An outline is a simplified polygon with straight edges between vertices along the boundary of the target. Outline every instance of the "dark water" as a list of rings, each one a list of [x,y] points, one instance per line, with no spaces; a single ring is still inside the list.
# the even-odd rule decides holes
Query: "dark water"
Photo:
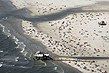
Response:
[[[3,28],[1,26],[0,28],[0,73],[63,73],[63,72],[62,68],[55,64],[51,62],[46,62],[46,63],[39,61],[40,62],[35,62],[25,57],[24,56],[20,51],[21,51],[21,49],[16,47],[19,46],[15,43],[16,41],[10,36],[3,32]]]
[[[17,10],[17,8],[9,1],[11,0],[0,0],[0,73],[81,73],[81,72],[74,68],[70,67],[66,64],[61,63],[47,62],[46,63],[39,61],[35,62],[27,57],[27,56],[25,57],[21,52],[24,47],[26,44],[25,51],[24,50],[23,54],[26,50],[30,56],[31,53],[33,53],[40,50],[45,52],[47,51],[45,46],[40,42],[37,41],[37,42],[24,35],[22,30],[21,28],[21,24],[22,20],[26,20],[30,21],[35,22],[34,25],[36,22],[40,22],[47,21],[56,20],[64,17],[72,12],[72,11],[68,9],[58,13],[45,16],[40,16],[38,19],[37,16],[33,18],[34,17],[29,16],[30,12],[26,9]],[[17,39],[21,42],[17,42],[14,38],[13,40],[13,36],[6,32],[9,30],[10,30],[10,33],[17,37]],[[3,30],[3,27],[2,29],[1,24],[7,28],[8,29]],[[16,19],[16,18],[20,18],[21,19]],[[21,44],[22,41],[24,44]],[[11,11],[13,11],[14,12],[9,12]],[[47,19],[44,18],[48,17],[47,18]],[[7,14],[8,11],[9,13]],[[61,16],[58,16],[59,15]],[[55,17],[52,17],[53,16]]]

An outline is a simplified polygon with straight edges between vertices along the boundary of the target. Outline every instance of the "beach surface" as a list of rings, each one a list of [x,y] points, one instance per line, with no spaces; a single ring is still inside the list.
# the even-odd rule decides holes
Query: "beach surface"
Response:
[[[15,48],[18,48],[20,51],[25,57],[31,59],[30,56],[31,58],[31,55],[40,50],[41,51],[52,53],[48,51],[50,50],[45,49],[48,48],[44,45],[38,40],[31,39],[31,37],[26,35],[23,29],[22,24],[24,21],[23,19],[18,19],[13,16],[9,15],[10,16],[4,16],[4,18],[1,18],[0,22],[0,26],[1,24],[4,28],[5,27],[3,31],[5,32],[8,37],[10,37],[15,40],[15,43],[19,45]],[[10,1],[6,0],[8,1],[0,0],[1,7],[2,5],[1,11],[6,11],[7,12],[12,10],[16,10],[16,7],[11,4]],[[64,63],[60,63],[62,62],[58,63],[55,63],[58,65],[59,63],[60,68],[62,65],[62,71],[63,69],[65,70],[64,73],[68,73],[68,72],[70,73],[74,72],[75,73],[81,73],[79,70],[74,68],[74,69],[72,68],[68,65]],[[34,68],[31,68],[26,71],[27,73],[30,72],[34,71],[37,72],[35,71],[39,72],[43,72],[42,73],[45,72],[43,71],[44,69],[41,70],[42,71],[38,71],[37,71],[37,67],[33,67]],[[1,69],[2,69],[1,71],[0,69],[1,73],[3,69],[4,71],[4,68],[7,69],[1,64]],[[46,70],[45,71],[46,72],[44,73],[48,72],[47,73],[50,71],[47,72],[48,69],[45,68]],[[70,71],[67,70],[68,67]],[[27,69],[24,69],[23,72],[24,73],[24,71]],[[10,70],[13,68],[9,68]],[[58,72],[56,73],[60,73],[62,72]],[[22,13],[25,14],[25,12]],[[18,58],[17,56],[16,60]],[[14,61],[17,62],[17,61],[18,60]],[[2,13],[4,12],[0,12]],[[36,68],[36,70],[34,69]],[[8,73],[8,71],[6,72]],[[18,72],[20,72],[19,70]],[[6,9],[8,10],[5,10]],[[32,71],[29,71],[30,70]]]
[[[13,16],[9,18],[8,21],[1,21],[2,24],[8,28],[11,32],[13,34],[21,41],[24,42],[25,45],[27,45],[25,51],[21,52],[26,56],[31,56],[31,53],[36,52],[39,50],[41,51],[50,52],[52,56],[54,54],[61,56],[70,56],[74,57],[78,56],[87,57],[108,57],[109,55],[109,28],[108,30],[109,24],[109,2],[107,1],[97,2],[94,0],[85,0],[81,2],[83,3],[77,3],[79,2],[74,0],[73,2],[71,1],[63,0],[60,5],[60,1],[55,1],[57,2],[51,1],[53,0],[49,1],[47,0],[45,3],[43,0],[33,1],[29,1],[23,0],[25,1],[19,0],[20,1],[12,0],[11,0],[12,4],[16,6],[17,9],[20,9],[26,7],[29,12],[29,16],[27,12],[28,19],[26,16],[17,17],[16,15],[11,14],[9,14]],[[89,62],[85,62],[79,61],[81,62],[75,61],[64,61],[63,60],[64,64],[62,62],[57,64],[59,64],[65,67],[64,69],[68,69],[68,67],[71,71],[71,73],[75,72],[72,70],[78,69],[76,73],[80,71],[84,73],[108,73],[109,71],[109,60],[90,60]],[[103,21],[107,24],[105,25],[100,25],[98,24],[102,21]],[[6,22],[10,22],[11,19],[11,23],[10,24]],[[67,72],[69,71],[65,70],[66,72],[64,73],[69,73]],[[40,46],[38,47],[37,47],[39,44],[40,42]],[[75,2],[74,3],[74,4],[71,3]],[[75,69],[72,68],[74,67]]]

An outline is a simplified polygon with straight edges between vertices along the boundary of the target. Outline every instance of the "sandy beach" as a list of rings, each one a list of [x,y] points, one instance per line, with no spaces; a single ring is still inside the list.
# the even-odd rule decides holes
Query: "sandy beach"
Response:
[[[24,20],[15,18],[16,17],[11,17],[7,18],[6,16],[7,19],[4,18],[4,19],[0,21],[1,25],[2,25],[8,30],[10,31],[8,31],[11,35],[7,35],[9,36],[16,40],[15,43],[20,45],[16,47],[17,49],[17,47],[21,49],[18,49],[22,51],[21,52],[25,57],[30,58],[32,54],[40,50],[40,51],[49,52],[46,48],[46,46],[44,46],[41,42],[37,40],[31,39],[31,37],[24,34],[24,30],[22,29],[22,25],[21,25]],[[63,67],[65,71],[65,73],[69,72],[68,71],[67,68],[69,68],[70,72],[68,73],[76,72],[81,73],[81,72],[77,70],[79,69],[72,68],[68,65],[67,64],[59,63],[60,66],[64,66]],[[16,8],[13,8],[10,6],[11,2],[10,4],[10,1],[9,1],[9,5],[8,5],[7,6],[4,1],[0,1],[1,5],[3,5],[3,10],[0,11],[6,11],[4,10],[10,8],[11,11],[11,8],[13,9],[12,10],[16,10]],[[4,29],[6,32],[7,34],[7,31],[5,29]],[[7,1],[9,0],[5,1],[7,2],[7,5],[8,3]],[[16,60],[17,62],[17,58],[16,56]],[[6,7],[4,6],[6,5]]]
[[[17,26],[13,24],[13,26],[11,27],[10,26],[9,24],[5,25],[4,23],[5,26],[9,26],[9,29],[13,31],[14,35],[15,35],[19,36],[19,32],[21,34],[18,38],[24,41],[27,46],[28,47],[27,51],[31,51],[33,53],[33,51],[41,50],[40,47],[36,49],[33,49],[37,46],[35,45],[33,48],[33,44],[30,48],[30,45],[27,44],[33,43],[37,44],[34,42],[38,41],[43,45],[39,45],[41,46],[44,45],[47,50],[54,54],[61,56],[83,56],[97,57],[101,56],[104,57],[108,57],[109,55],[109,28],[108,30],[109,24],[109,14],[108,10],[106,11],[106,8],[107,10],[109,6],[107,3],[106,7],[104,3],[104,5],[102,4],[105,8],[105,9],[101,8],[99,2],[98,4],[95,10],[93,4],[91,7],[90,4],[91,4],[97,3],[94,1],[86,1],[84,0],[83,3],[78,4],[78,2],[76,1],[74,1],[76,5],[71,4],[72,2],[69,4],[70,1],[62,1],[61,5],[57,0],[57,2],[47,1],[44,3],[43,4],[44,1],[43,0],[39,0],[36,2],[32,3],[30,1],[26,1],[18,0],[20,1],[11,0],[11,1],[18,9],[26,7],[33,13],[30,14],[34,17],[35,16],[39,16],[39,18],[41,18],[40,15],[46,15],[54,13],[54,14],[66,9],[71,7],[73,8],[77,7],[77,12],[73,13],[73,12],[66,14],[63,18],[61,17],[57,20],[54,19],[50,21],[45,18],[45,19],[40,20],[40,22],[31,22],[26,20],[22,20],[18,19],[20,23]],[[63,61],[64,63],[69,65],[79,70],[84,73],[109,73],[109,61],[107,60],[91,60],[90,62],[86,62],[68,61]],[[102,21],[103,21],[107,24],[103,26],[98,24],[98,23]],[[14,32],[11,28],[13,27],[16,32]],[[101,12],[97,12],[96,9],[99,11]],[[81,10],[78,11],[78,8],[79,9]],[[15,29],[16,27],[18,30]],[[43,48],[42,51],[44,51]],[[82,8],[80,7],[83,6]],[[24,40],[29,40],[27,41]]]
[[[89,20],[91,21],[86,20],[89,18],[83,18],[87,21],[82,22],[81,17],[79,20],[79,22],[76,22],[78,20],[72,20],[71,22],[75,22],[72,26],[69,21],[67,24],[67,21],[65,26],[65,23],[64,22],[71,19],[72,16],[66,17],[67,18],[57,21],[49,22],[40,24],[35,27],[31,24],[31,22],[26,21],[22,21],[22,26],[25,32],[25,34],[29,35],[32,38],[40,41],[46,46],[48,50],[58,55],[63,56],[93,56],[104,56],[104,57],[109,55],[108,42],[107,42],[101,37],[108,35],[107,30],[108,32],[108,25],[104,26],[105,27],[99,26],[97,22],[99,22],[101,18],[101,20],[103,20],[107,21],[108,24],[108,13],[83,13],[81,14],[77,14],[73,15],[73,18],[76,19],[78,18],[76,17],[80,17],[84,15],[87,15],[83,17],[85,17],[92,14],[93,18]],[[77,62],[67,61],[69,62],[63,61],[66,63],[76,68],[85,73],[86,72],[90,73],[92,72],[99,73],[108,72],[108,60],[94,61],[93,60],[90,62]],[[99,18],[100,19],[96,22],[97,18],[98,20],[98,15],[100,15]],[[81,21],[82,24],[78,23]],[[106,32],[102,34],[101,33],[101,32]],[[101,30],[100,34],[99,31],[99,30]],[[89,22],[90,24],[86,23]],[[73,34],[75,35],[70,35]],[[97,67],[95,66],[98,65]],[[63,22],[64,24],[62,24]],[[101,29],[102,27],[102,31]],[[67,19],[68,18],[70,19]],[[56,24],[53,24],[54,23]],[[94,24],[95,23],[97,24]],[[79,27],[81,28],[78,28]],[[62,29],[63,28],[65,29]],[[99,32],[96,32],[97,31]],[[98,42],[100,43],[97,43]],[[100,49],[101,48],[103,49]]]

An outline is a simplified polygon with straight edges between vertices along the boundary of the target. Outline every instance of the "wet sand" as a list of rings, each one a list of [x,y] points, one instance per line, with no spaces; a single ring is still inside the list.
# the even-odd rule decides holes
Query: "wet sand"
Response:
[[[1,24],[5,26],[9,31],[10,29],[10,33],[17,38],[18,38],[19,41],[24,43],[26,45],[25,52],[28,52],[29,54],[29,55],[34,52],[39,50],[42,51],[48,51],[44,45],[43,45],[39,42],[33,40],[29,37],[27,35],[23,34],[23,30],[21,28],[21,20],[20,19],[16,19],[12,17],[8,18],[8,19],[4,21],[0,21]],[[77,71],[66,64],[57,63],[59,64],[65,67],[63,68],[68,72],[65,72],[65,73],[69,72],[66,70],[69,69],[70,71],[72,73],[75,71]],[[2,5],[7,5],[5,3]],[[1,3],[2,3],[2,2],[1,1]],[[8,5],[8,7],[9,7],[9,6]],[[7,7],[6,6],[6,8],[7,8]],[[11,7],[10,6],[10,8],[11,8]],[[4,7],[4,9],[5,9],[5,8]],[[71,68],[69,68],[69,67],[70,67]]]
[[[51,27],[48,27],[48,30],[51,29],[53,30],[51,31],[46,35],[47,32],[43,31],[37,30],[37,26],[35,30],[33,23],[27,21],[23,21],[27,19],[25,19],[20,21],[22,25],[21,27],[23,27],[23,30],[20,28],[17,28],[16,27],[16,21],[15,25],[12,25],[11,30],[13,26],[15,29],[11,31],[11,33],[17,35],[13,32],[16,31],[19,33],[17,33],[18,35],[20,32],[20,38],[17,36],[20,40],[21,39],[24,41],[22,38],[22,37],[26,37],[25,41],[27,41],[27,39],[30,39],[31,41],[30,37],[34,39],[34,40],[38,40],[37,39],[46,46],[46,49],[48,49],[54,53],[60,55],[72,55],[72,54],[76,56],[80,55],[81,56],[87,56],[85,55],[92,56],[108,56],[108,48],[104,46],[102,44],[104,44],[105,43],[107,47],[108,45],[106,42],[104,42],[102,43],[101,41],[104,41],[99,35],[103,37],[104,35],[108,34],[108,31],[107,31],[104,33],[101,32],[105,30],[99,31],[96,30],[98,29],[102,29],[106,28],[107,29],[106,27],[102,27],[98,25],[97,24],[95,29],[95,25],[90,25],[96,23],[102,20],[102,19],[108,22],[108,13],[91,13],[87,12],[89,13],[70,14],[68,9],[68,13],[66,10],[65,13],[67,16],[67,13],[73,16],[73,17],[68,16],[68,17],[61,19],[60,20],[55,22],[56,21],[46,23],[42,23],[42,25],[48,24],[47,25]],[[84,72],[96,72],[108,72],[104,70],[102,70],[102,66],[104,68],[108,68],[108,66],[106,65],[104,65],[103,61],[95,61],[93,62],[87,63],[81,62],[83,63],[73,62],[64,62],[74,67],[79,69],[81,70],[82,68]],[[38,18],[39,22],[44,21],[49,21],[49,20],[52,16],[52,14],[50,15],[45,15]],[[56,35],[57,33],[57,30],[56,32],[55,27],[51,28],[52,26],[56,26],[56,30],[58,26],[61,26],[57,29],[59,29],[59,35],[62,35],[60,36]],[[62,13],[61,12],[56,14],[56,18],[54,15],[54,19],[50,19],[53,20],[57,20],[58,14]],[[28,52],[33,46],[29,47],[29,48],[25,50]],[[89,30],[90,27],[87,26],[88,25],[94,28],[94,31],[93,29]],[[17,20],[23,19],[23,17],[22,16],[18,16],[21,18]],[[102,11],[102,10],[93,11],[93,9],[92,10],[93,12]],[[75,32],[71,33],[70,30],[71,32],[74,28]],[[51,37],[47,35],[49,34],[50,36],[50,34],[54,37]],[[59,37],[61,37],[61,41],[60,38],[59,39],[59,40],[56,38]],[[12,18],[8,22],[13,20],[13,16]],[[31,44],[25,42],[26,45]],[[46,19],[45,18],[49,16],[50,18]],[[35,48],[33,48],[32,51],[33,53],[33,49],[35,52]],[[61,15],[60,18],[63,18],[61,17],[65,15]],[[8,28],[10,28],[9,24],[8,26],[7,24]],[[70,40],[66,40],[67,37]],[[88,69],[86,69],[86,66],[88,66]],[[82,10],[80,9],[77,13]],[[7,19],[5,22],[6,25],[7,21]],[[33,19],[30,18],[32,22]],[[72,21],[74,23],[71,25]],[[91,33],[89,33],[93,31],[95,32]],[[52,35],[55,33],[56,33],[54,36]],[[72,36],[71,34],[76,34]],[[97,43],[99,40],[100,42],[100,43]],[[108,61],[104,61],[107,63],[108,63]],[[84,29],[81,29],[82,26]],[[66,29],[68,29],[67,33],[66,30]],[[102,50],[101,48],[100,50],[101,46],[102,45]],[[89,28],[85,28],[86,26]],[[22,30],[22,31],[19,32],[20,31],[18,30]],[[80,28],[80,29],[78,28],[79,26]],[[72,49],[69,48],[73,47],[72,48]],[[96,68],[96,69],[94,68],[95,66]],[[41,20],[39,19],[42,18]],[[3,21],[2,24],[4,23]],[[37,22],[36,24],[38,25]],[[61,25],[56,25],[59,24]],[[26,35],[23,34],[25,33]],[[28,35],[30,36],[25,36]],[[95,43],[97,44],[96,46]],[[68,46],[70,45],[71,47]],[[95,64],[97,63],[98,65]],[[93,8],[93,6],[91,7]],[[16,15],[15,17],[17,17]],[[39,25],[41,25],[40,23]],[[67,46],[66,44],[67,42]],[[99,64],[99,68],[98,66]],[[102,18],[99,18],[100,17]],[[95,21],[96,20],[98,21]],[[80,33],[77,33],[78,32]],[[69,37],[70,36],[72,37]],[[71,40],[72,39],[74,40]],[[38,51],[38,48],[37,49]],[[74,51],[71,51],[72,50]]]
[[[72,14],[67,17],[62,19],[63,20],[52,21],[44,23],[37,24],[38,28],[33,26],[31,22],[26,21],[22,21],[22,26],[25,32],[25,34],[29,35],[32,38],[36,40],[38,39],[39,40],[46,46],[49,47],[46,49],[48,49],[54,53],[60,55],[65,55],[70,56],[68,55],[75,56],[96,56],[108,56],[108,47],[105,47],[108,46],[109,46],[107,42],[106,42],[102,42],[104,41],[101,37],[101,36],[108,35],[108,33],[106,29],[108,28],[108,24],[106,25],[107,26],[101,26],[97,23],[103,20],[107,22],[108,23],[108,17],[108,12],[87,12],[85,13],[77,13]],[[107,60],[103,61],[102,60],[100,61],[94,61],[87,63],[89,62],[65,62],[73,67],[77,68],[85,73],[86,72],[103,72],[108,72],[107,67],[108,69],[108,66],[103,63],[104,61],[107,65],[108,61]],[[99,67],[97,66],[96,68],[96,64],[100,66]],[[104,47],[103,44],[105,43],[105,45]],[[104,32],[106,33],[102,33],[102,31]],[[101,30],[100,31],[100,32],[97,31]],[[104,68],[106,69],[101,69]],[[98,42],[99,40],[99,44]]]

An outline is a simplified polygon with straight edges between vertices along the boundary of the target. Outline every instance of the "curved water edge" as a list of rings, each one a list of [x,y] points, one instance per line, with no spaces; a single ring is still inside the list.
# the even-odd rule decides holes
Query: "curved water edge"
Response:
[[[1,64],[0,62],[1,65],[0,66],[3,67],[18,68],[24,68],[22,69],[26,68],[24,69],[30,69],[34,67],[35,67],[37,69],[35,70],[40,70],[41,67],[44,71],[45,70],[52,72],[60,73],[64,73],[64,70],[60,67],[54,63],[52,62],[43,62],[44,65],[38,65],[42,63],[40,62],[41,63],[36,63],[35,66],[34,66],[33,62],[34,61],[29,61],[25,58],[27,61],[22,62],[18,62],[17,58],[20,58],[18,57],[12,56],[14,57],[10,56],[5,56],[6,53],[9,53],[7,52],[6,52],[3,51],[4,54],[5,52],[4,57],[3,55],[0,60]],[[25,49],[26,45],[22,42],[19,41],[16,37],[11,34],[10,33],[10,32],[7,28],[0,24],[0,27],[2,31],[4,34],[5,35],[8,37],[12,38],[12,42],[13,40],[17,46],[15,48],[19,50],[20,52],[21,53],[26,56],[25,53]],[[29,63],[32,62],[31,64],[33,65],[29,67],[28,66]],[[4,41],[6,40],[1,40]],[[8,39],[7,37],[6,39]],[[25,66],[26,64],[27,66]]]
[[[64,71],[67,67],[69,68],[67,65],[66,66],[65,65],[64,66],[53,62],[49,62],[49,61],[48,62],[43,62],[43,65],[41,65],[41,62],[39,63],[33,61],[32,60],[28,59],[28,56],[25,55],[25,51],[26,51],[25,48],[27,46],[22,42],[19,41],[19,39],[17,39],[15,36],[12,35],[12,34],[10,34],[10,31],[5,27],[3,25],[0,24],[1,27],[0,28],[2,28],[2,32],[4,32],[5,35],[9,37],[12,38],[13,41],[14,41],[14,42],[17,46],[15,47],[18,51],[20,51],[21,54],[20,56],[24,55],[23,56],[26,56],[26,58],[27,58],[26,61],[24,61],[23,62],[21,61],[21,62],[18,62],[18,60],[16,56],[13,59],[12,56],[6,56],[5,57],[4,56],[2,57],[2,61],[1,62],[4,62],[4,64],[3,63],[1,63],[1,69],[2,67],[8,67],[8,68],[12,68],[13,69],[13,68],[28,69],[28,70],[32,70],[33,71],[35,69],[35,71],[37,71],[38,73],[43,73],[43,71],[45,71],[44,73],[48,73],[49,70],[49,73],[52,73],[53,72],[53,73],[67,73],[68,72],[68,70]],[[72,70],[71,72],[68,73],[72,73],[73,71],[78,71],[78,70],[73,70],[73,67],[69,69]],[[4,55],[9,52],[5,52],[3,51],[3,53],[5,53]],[[10,60],[9,57],[11,57]],[[35,62],[36,64],[34,65]],[[24,62],[26,62],[25,64]],[[9,65],[8,63],[10,63]],[[78,73],[80,73],[79,71]],[[7,29],[5,30],[5,29]],[[8,59],[7,58],[8,57]],[[23,57],[22,58],[23,59]],[[11,59],[12,58],[12,60]],[[3,59],[5,59],[3,60]],[[5,63],[7,63],[5,64]],[[28,66],[28,65],[30,65]],[[63,68],[64,67],[64,69]],[[10,53],[11,53],[11,52]],[[5,58],[6,58],[6,59]],[[4,61],[5,61],[5,62]]]
[[[21,49],[21,53],[25,55],[26,51],[25,50],[26,45],[22,42],[19,41],[15,36],[11,34],[9,30],[4,26],[0,24],[1,29],[2,27],[2,32],[8,37],[12,38],[12,39],[15,43],[17,46],[15,47]],[[25,51],[25,52],[24,53],[24,51]]]
[[[17,35],[18,32],[18,35],[20,31],[22,33],[22,30],[19,29],[18,31],[16,28],[21,28],[19,27],[19,23],[18,21],[16,25],[16,22],[15,25],[10,23],[9,25],[8,22],[9,20],[11,19],[11,20],[12,22],[17,20],[14,18],[12,18],[12,20],[10,16],[10,19],[8,20],[8,18],[7,17],[7,21],[1,22],[1,28],[3,28],[2,30],[5,34],[7,36],[11,38],[11,40],[13,40],[17,46],[14,48],[18,51],[20,51],[20,56],[23,58],[21,59],[25,59],[24,58],[25,55],[28,60],[29,60],[29,65],[27,62],[25,65],[23,62],[26,62],[23,60],[24,61],[22,62],[22,60],[20,60],[21,62],[17,62],[19,61],[16,59],[15,60],[5,60],[4,64],[5,63],[4,65],[3,62],[1,62],[0,67],[0,73],[10,73],[14,72],[13,73],[17,72],[19,73],[19,71],[23,73],[35,73],[33,72],[42,73],[53,73],[51,72],[56,73],[64,73],[63,67],[63,63],[62,65],[55,64],[53,61],[48,67],[48,65],[49,64],[45,63],[46,65],[43,65],[41,66],[37,64],[37,66],[34,66],[34,62],[29,59],[28,58],[28,54],[27,54],[29,51],[27,51],[28,49],[26,48],[29,48],[30,51],[31,52],[35,51],[34,50],[33,44],[32,47],[28,47],[31,45],[28,45],[31,43],[24,43],[27,41],[33,42],[30,40],[32,39],[25,39],[25,35],[24,37],[23,34],[20,35],[22,36]],[[8,6],[6,6],[8,3],[5,4],[6,8],[5,6],[4,10],[5,8],[8,9],[8,7],[12,10],[12,9],[16,9],[16,7],[11,4],[11,6],[8,5]],[[4,59],[5,54],[8,54],[8,52],[2,51],[1,50],[0,54],[4,54],[4,56],[2,56]],[[65,73],[72,73],[74,71],[72,67],[72,70],[71,68],[69,69],[73,71],[71,72],[65,71]],[[64,69],[66,69],[66,67],[69,71],[68,67],[69,68],[65,63],[64,65]],[[13,59],[12,56],[13,54],[7,57],[11,57]],[[44,51],[45,48],[43,49],[39,49],[42,50]],[[22,63],[23,63],[24,65],[22,67]],[[19,53],[17,52],[18,53],[13,53],[15,54]],[[14,57],[18,58],[15,56],[14,56]],[[17,66],[15,65],[16,63],[17,65]],[[5,0],[0,0],[3,1]],[[9,1],[11,0],[6,0]],[[14,31],[13,29],[14,27]],[[23,42],[21,42],[22,40]],[[36,44],[35,42],[34,44]],[[32,48],[33,46],[33,50]],[[38,48],[37,50],[39,50]],[[29,54],[30,55],[32,53]],[[9,66],[8,64],[9,62]],[[15,8],[12,8],[13,7]],[[10,52],[11,54],[11,51]],[[29,68],[26,68],[27,67]],[[10,72],[11,71],[13,72]]]

